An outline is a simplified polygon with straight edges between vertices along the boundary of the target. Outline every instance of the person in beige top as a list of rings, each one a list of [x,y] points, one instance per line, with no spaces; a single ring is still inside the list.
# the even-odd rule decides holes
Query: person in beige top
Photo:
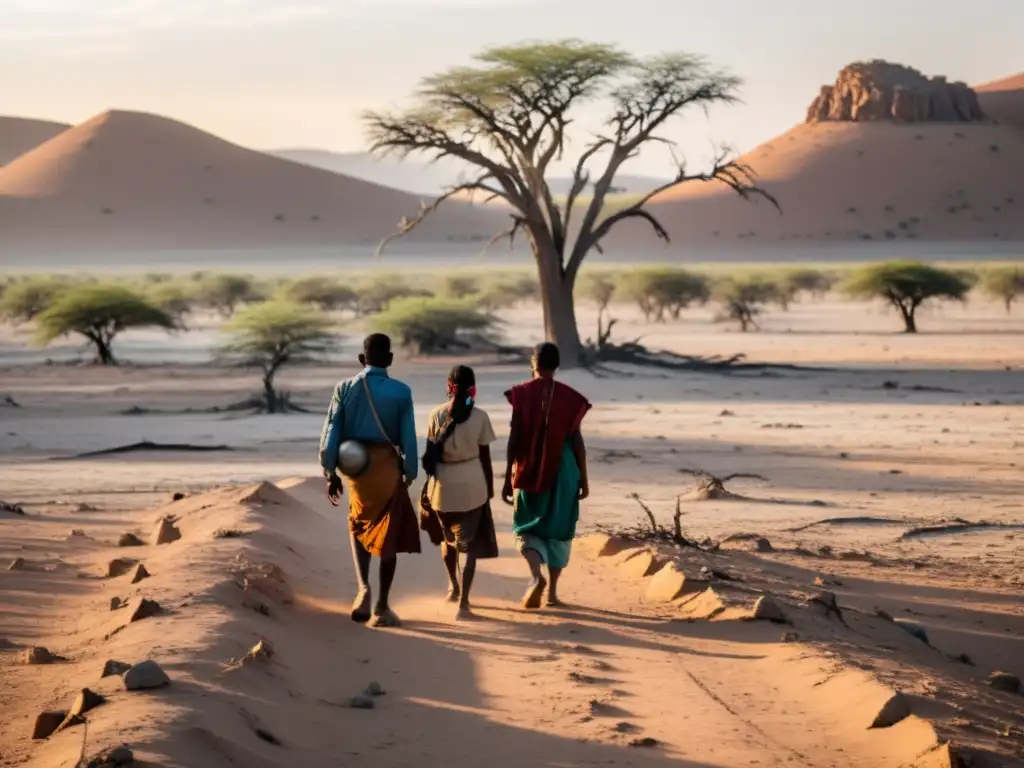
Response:
[[[475,405],[475,373],[468,366],[456,366],[451,372],[448,382],[449,401],[433,410],[430,414],[426,437],[437,446],[438,461],[433,473],[428,472],[421,505],[426,529],[436,519],[440,529],[431,539],[440,546],[450,585],[447,600],[458,604],[457,618],[471,618],[470,595],[477,560],[498,557],[498,549],[490,502],[494,495],[493,471],[489,447],[496,439],[488,414]],[[465,563],[459,579],[459,553],[465,555]]]

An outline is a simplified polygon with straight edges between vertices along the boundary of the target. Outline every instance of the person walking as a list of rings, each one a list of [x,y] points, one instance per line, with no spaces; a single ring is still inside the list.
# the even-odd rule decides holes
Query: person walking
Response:
[[[421,515],[426,517],[423,528],[436,530],[431,540],[439,544],[449,581],[448,600],[458,605],[456,619],[473,618],[470,596],[478,559],[497,558],[498,548],[490,501],[494,496],[494,482],[490,446],[496,439],[488,413],[475,404],[476,384],[473,368],[455,365],[447,380],[448,401],[431,411],[427,425],[428,453],[424,457],[424,468],[428,475],[421,502]],[[459,554],[466,556],[460,579]],[[436,462],[428,460],[433,443]],[[438,524],[434,528],[432,515]]]
[[[351,612],[352,620],[378,627],[399,627],[399,619],[390,606],[390,594],[397,568],[397,555],[421,552],[419,527],[408,489],[417,476],[417,449],[412,394],[407,385],[389,376],[388,370],[393,361],[390,338],[383,334],[372,334],[365,339],[362,352],[358,357],[364,371],[336,385],[322,431],[320,445],[320,461],[327,483],[327,498],[335,507],[340,504],[344,488],[338,465],[339,446],[348,439],[358,441],[366,446],[369,461],[365,470],[349,480],[349,524],[351,543],[359,587]],[[380,591],[376,603],[372,602],[369,574],[372,556],[379,558]]]

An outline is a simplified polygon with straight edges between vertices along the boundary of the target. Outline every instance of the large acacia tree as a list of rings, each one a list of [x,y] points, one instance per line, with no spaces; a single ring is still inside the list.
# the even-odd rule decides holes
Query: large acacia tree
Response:
[[[640,60],[612,46],[569,40],[487,49],[476,57],[474,66],[458,67],[424,79],[410,108],[394,112],[370,112],[363,115],[373,153],[416,154],[434,159],[455,158],[474,168],[476,175],[450,188],[412,218],[402,219],[396,232],[380,245],[408,233],[447,200],[465,194],[504,201],[510,208],[511,226],[493,237],[489,245],[507,236],[511,241],[522,232],[530,243],[539,271],[546,337],[560,345],[566,365],[583,364],[584,352],[576,326],[573,290],[582,262],[620,222],[630,219],[646,220],[658,238],[669,241],[668,230],[645,206],[655,195],[690,181],[720,181],[745,198],[759,196],[776,202],[755,184],[751,169],[732,158],[728,149],[720,149],[708,169],[691,173],[678,158],[672,179],[621,206],[607,206],[619,170],[648,144],[675,146],[666,132],[673,120],[692,108],[735,103],[740,80],[712,67],[702,57],[679,53]],[[596,100],[607,103],[608,113],[601,132],[578,150],[569,194],[558,200],[547,183],[552,164],[564,159],[578,108]]]

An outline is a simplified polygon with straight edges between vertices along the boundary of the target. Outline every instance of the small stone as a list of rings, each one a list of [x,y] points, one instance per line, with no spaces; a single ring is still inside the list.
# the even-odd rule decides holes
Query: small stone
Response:
[[[9,565],[7,571],[15,571],[24,570],[26,567],[26,560],[22,557],[16,557]]]
[[[895,619],[894,622],[901,628],[927,645],[930,645],[930,640],[926,628],[922,625],[916,622],[904,619]]]
[[[894,622],[894,618],[886,611],[880,608],[875,608],[875,615],[882,619],[890,622]]]
[[[371,696],[375,697],[385,695],[385,691],[380,682],[374,680],[368,684],[365,691],[365,695]]]
[[[93,758],[87,763],[85,768],[109,768],[117,766],[134,764],[134,754],[130,748],[123,744],[119,746],[106,751]]]
[[[127,690],[142,690],[159,688],[170,684],[170,679],[160,666],[155,661],[147,660],[134,665],[124,673],[123,680]]]
[[[826,616],[835,615],[842,619],[842,614],[837,601],[835,594],[829,591],[823,591],[814,596],[810,600],[810,604],[824,608]]]
[[[185,494],[181,492],[175,492],[172,496],[172,502],[176,502],[185,499]]]
[[[911,713],[909,703],[905,696],[901,693],[897,692],[892,695],[882,707],[869,727],[870,729],[879,728],[887,728],[897,723],[910,716]]]
[[[46,739],[56,731],[65,720],[67,713],[62,711],[45,711],[38,714],[33,727],[32,739],[37,740]]]
[[[83,688],[76,698],[68,714],[71,715],[81,715],[86,713],[105,703],[107,698],[87,688]]]
[[[966,653],[960,653],[955,659],[966,665],[975,666],[973,659]]]
[[[84,530],[80,529],[72,529],[69,533],[69,537],[85,537],[86,535]]]
[[[989,677],[987,681],[988,685],[997,690],[1010,693],[1020,693],[1022,689],[1021,681],[1019,677],[1011,673],[1002,671],[995,671]]]
[[[151,575],[143,564],[139,563],[135,568],[132,574],[131,581],[132,584],[136,584],[147,578]]]
[[[372,709],[375,707],[375,703],[372,697],[365,694],[354,696],[350,701],[350,707],[358,709]]]
[[[769,553],[774,551],[774,547],[768,539],[763,537],[760,537],[756,539],[754,544],[756,552],[765,553]]]
[[[644,737],[640,738],[634,739],[629,742],[629,747],[642,748],[653,748],[659,746],[659,742],[655,739],[651,737]]]
[[[122,601],[120,597],[115,596],[110,598],[110,610],[114,611],[124,607],[125,603]]]
[[[145,598],[137,598],[130,603],[131,612],[129,622],[133,622],[138,621],[158,615],[162,610],[160,604],[153,600]]]
[[[117,558],[108,562],[107,569],[107,578],[116,578],[128,572],[137,561],[126,558]]]
[[[775,622],[786,622],[786,617],[779,605],[770,596],[764,595],[757,599],[754,606],[752,618],[756,620],[763,620]]]
[[[110,676],[121,676],[131,668],[131,665],[124,662],[113,660],[106,661],[101,674],[101,679]]]
[[[134,533],[126,532],[119,537],[118,544],[119,547],[132,547],[143,546],[144,542],[136,535]]]
[[[781,638],[781,642],[788,643],[797,642],[799,639],[799,634],[795,632],[784,632]]]
[[[24,663],[28,665],[44,665],[66,660],[64,658],[52,653],[46,647],[33,647],[25,651],[24,659]]]
[[[175,526],[172,518],[166,517],[159,521],[152,535],[151,540],[154,545],[162,545],[171,543],[180,539],[181,535],[179,529]]]

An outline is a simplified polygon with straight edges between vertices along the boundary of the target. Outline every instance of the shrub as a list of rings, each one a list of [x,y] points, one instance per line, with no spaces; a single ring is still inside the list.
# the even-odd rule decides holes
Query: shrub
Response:
[[[962,301],[970,289],[970,283],[958,272],[911,261],[898,261],[879,264],[863,268],[852,274],[843,287],[849,295],[860,298],[882,298],[900,311],[906,333],[917,333],[916,311],[925,302],[936,299],[950,299]]]
[[[514,307],[525,301],[540,299],[540,287],[538,279],[527,275],[500,278],[489,282],[482,287],[480,292],[474,297],[474,301],[478,307],[490,312]]]
[[[388,309],[374,319],[374,327],[392,336],[401,346],[419,354],[428,354],[469,348],[470,344],[467,336],[474,335],[489,340],[496,323],[495,317],[480,311],[469,302],[440,299],[407,298],[392,302]]]
[[[432,296],[429,291],[412,287],[400,276],[385,274],[375,276],[365,282],[360,283],[357,290],[358,294],[356,309],[360,315],[368,315],[375,314],[385,311],[393,301],[411,298],[426,298]]]
[[[333,311],[345,309],[355,309],[359,298],[357,291],[353,288],[343,284],[336,279],[323,277],[308,277],[294,280],[286,283],[278,289],[277,294],[281,299],[295,303],[312,305],[323,311]]]
[[[710,297],[710,283],[705,276],[679,269],[667,268],[645,268],[626,274],[617,290],[622,296],[635,302],[647,321],[665,322],[669,314],[674,319],[678,319],[683,309],[694,303],[705,303]]]
[[[70,282],[64,278],[52,277],[34,277],[9,284],[0,299],[0,318],[12,322],[28,322],[47,309],[60,294],[70,286]]]
[[[600,312],[605,312],[615,296],[617,285],[613,275],[604,273],[590,273],[582,276],[578,286],[581,295],[596,305]]]
[[[441,282],[439,293],[440,296],[451,299],[462,300],[472,295],[480,292],[480,280],[472,276],[452,275],[444,278]]]
[[[190,313],[196,305],[195,290],[192,285],[179,281],[169,281],[152,284],[145,294],[149,301],[155,306],[171,315],[180,324],[186,315]]]
[[[287,408],[287,399],[275,390],[274,379],[280,368],[288,364],[314,359],[326,352],[332,340],[330,317],[303,304],[278,300],[253,305],[242,310],[223,328],[228,340],[217,349],[217,359],[243,366],[259,368],[263,375],[263,407],[269,413],[277,413]]]
[[[56,298],[51,306],[36,317],[37,339],[43,346],[62,336],[77,333],[89,340],[95,346],[97,363],[116,364],[112,349],[112,341],[123,330],[144,327],[155,327],[173,330],[178,326],[171,315],[148,301],[143,295],[123,286],[101,284],[80,286],[65,290]]]
[[[980,277],[980,287],[983,293],[992,298],[1002,301],[1008,314],[1012,311],[1012,305],[1020,295],[1024,294],[1024,271],[1019,267],[996,267],[984,271]]]
[[[231,317],[239,305],[265,300],[265,296],[260,292],[252,278],[242,275],[197,273],[196,297],[201,305],[218,312],[225,317]]]
[[[763,306],[770,303],[779,302],[779,291],[777,282],[763,275],[754,274],[745,276],[724,278],[715,283],[712,297],[723,306],[723,318],[738,322],[742,332],[747,332],[751,327],[758,328],[756,320],[763,310]]]
[[[778,280],[780,296],[786,297],[790,300],[799,298],[802,293],[818,298],[822,298],[830,292],[837,282],[836,274],[809,268],[797,268],[783,271]]]

